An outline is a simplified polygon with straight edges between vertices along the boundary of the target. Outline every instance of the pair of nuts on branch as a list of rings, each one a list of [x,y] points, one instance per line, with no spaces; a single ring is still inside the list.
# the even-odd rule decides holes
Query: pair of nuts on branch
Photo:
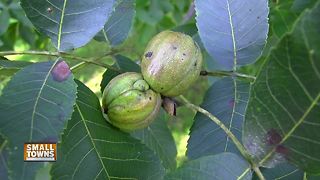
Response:
[[[131,131],[147,127],[156,117],[160,109],[162,101],[161,96],[168,97],[174,97],[180,95],[190,87],[198,79],[202,65],[202,59],[201,50],[191,37],[182,33],[169,31],[163,31],[155,36],[148,44],[146,48],[145,53],[142,58],[141,66],[142,74],[131,72],[122,74],[111,80],[104,90],[102,102],[104,110],[108,117],[108,121],[115,126],[125,131]]]

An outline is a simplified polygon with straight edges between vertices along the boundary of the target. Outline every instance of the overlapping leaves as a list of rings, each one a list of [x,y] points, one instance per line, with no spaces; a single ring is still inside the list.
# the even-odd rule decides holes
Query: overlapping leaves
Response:
[[[33,64],[29,62],[17,61],[11,61],[3,57],[0,57],[0,75],[3,75],[8,76],[12,75],[19,70],[20,70],[26,66],[31,64]]]
[[[320,124],[320,55],[318,50],[320,49],[320,39],[319,35],[320,31],[320,3],[316,3],[318,4],[311,10],[306,11],[296,24],[293,32],[285,36],[275,50],[272,51],[269,57],[265,62],[257,79],[252,89],[252,93],[246,117],[243,141],[248,150],[253,154],[257,162],[264,164],[266,166],[272,166],[282,161],[287,160],[299,166],[299,168],[311,173],[320,173],[320,137],[318,131]]]
[[[58,152],[60,157],[53,167],[51,173],[54,179],[159,179],[163,176],[164,170],[159,159],[155,153],[126,133],[120,131],[111,126],[103,117],[99,101],[95,94],[78,81],[78,96],[72,118],[69,122],[62,138],[62,142],[59,146]]]
[[[163,166],[167,169],[168,169],[172,170],[176,168],[176,159],[177,151],[174,139],[166,123],[166,116],[164,110],[161,110],[160,114],[158,116],[152,124],[148,127],[144,129],[140,130],[138,130],[132,133],[133,137],[139,139],[151,149],[155,151],[162,161]]]
[[[117,0],[117,4],[112,14],[104,26],[103,30],[94,38],[100,41],[105,41],[109,42],[112,46],[116,46],[120,44],[126,40],[131,29],[135,15],[135,0]]]
[[[224,153],[212,156],[205,156],[195,160],[190,161],[175,171],[168,174],[165,178],[166,180],[185,179],[236,179],[251,180],[252,174],[251,170],[245,171],[250,165],[244,160],[238,156],[234,154],[230,153]]]
[[[76,85],[74,82],[68,66],[64,61],[57,60],[55,61],[39,63],[30,65],[19,71],[13,76],[11,80],[3,90],[2,96],[0,98],[0,131],[9,142],[11,153],[9,158],[10,162],[11,177],[14,179],[26,178],[33,179],[35,172],[41,165],[41,163],[27,163],[23,162],[23,143],[30,142],[57,141],[64,124],[71,116],[76,96]]]
[[[118,69],[118,71],[112,70],[114,69],[107,69],[105,73],[103,74],[103,78],[100,85],[101,89],[101,91],[102,93],[104,89],[111,80],[118,75],[125,72],[140,72],[140,66],[130,59],[124,56],[120,55],[116,55],[115,58],[115,62],[113,66],[114,67],[117,69]]]
[[[250,83],[229,77],[216,81],[209,89],[201,106],[221,120],[224,125],[229,128],[230,131],[234,133],[237,138],[241,139],[242,125],[249,97],[250,87]],[[188,157],[192,159],[207,155],[211,155],[218,154],[222,152],[231,152],[240,154],[232,141],[222,129],[206,116],[200,113],[197,113],[194,124],[191,129],[187,153]]]

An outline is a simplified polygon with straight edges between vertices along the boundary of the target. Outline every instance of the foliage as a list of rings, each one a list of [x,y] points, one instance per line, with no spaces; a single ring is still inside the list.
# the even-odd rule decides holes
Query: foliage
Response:
[[[0,179],[192,179],[317,179],[320,172],[320,137],[318,131],[320,123],[320,0],[179,0],[98,0],[94,1],[76,0],[45,1],[29,0],[0,0]],[[172,98],[178,115],[174,118],[161,110],[155,121],[146,128],[129,133],[121,131],[106,121],[100,104],[102,91],[114,77],[125,72],[141,72],[140,62],[148,43],[154,35],[165,30],[187,33],[199,44],[205,63],[196,83],[181,96]],[[35,163],[23,162],[23,146],[24,142],[58,142],[58,158],[56,163]]]

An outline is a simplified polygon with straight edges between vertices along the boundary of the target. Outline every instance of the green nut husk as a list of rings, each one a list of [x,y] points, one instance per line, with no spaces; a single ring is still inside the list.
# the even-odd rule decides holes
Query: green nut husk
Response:
[[[185,34],[177,32],[169,31],[164,31],[155,36],[151,40],[146,47],[145,52],[142,58],[141,68],[144,79],[146,80],[153,90],[160,93],[165,96],[170,97],[178,96],[187,90],[197,79],[199,77],[202,66],[202,56],[201,51],[199,47],[195,41],[189,36]]]
[[[147,82],[143,80],[142,74],[131,72],[129,73],[125,73],[118,76],[111,80],[104,90],[103,95],[102,103],[104,111],[107,115],[109,122],[113,125],[124,131],[132,131],[137,129],[141,129],[147,127],[156,117],[160,109],[161,103],[161,98],[160,94],[155,92],[151,90]]]

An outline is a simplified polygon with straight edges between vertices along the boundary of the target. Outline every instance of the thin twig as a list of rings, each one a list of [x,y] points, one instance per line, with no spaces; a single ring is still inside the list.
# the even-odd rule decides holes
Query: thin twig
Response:
[[[8,140],[5,140],[0,147],[0,155],[7,144],[8,142]]]
[[[253,169],[260,180],[265,180],[265,177],[264,176],[259,168],[260,167],[253,167]]]
[[[91,60],[92,62],[96,62],[100,60],[105,57],[112,56],[118,53],[119,52],[121,51],[119,50],[114,49],[109,52],[102,55],[103,56],[96,57]],[[75,65],[70,68],[73,72],[74,71],[79,68],[80,68],[84,65],[88,63],[89,62],[81,62]],[[118,69],[113,67],[112,65],[111,68],[112,66],[112,70],[119,72],[120,72],[122,71]],[[108,68],[111,69],[110,67]]]
[[[194,16],[195,12],[195,5],[193,0],[190,5],[187,13],[183,18],[182,24],[185,24],[187,22]]]
[[[239,151],[247,161],[251,164],[252,168],[256,173],[260,179],[261,180],[266,180],[258,167],[257,168],[251,157],[242,144],[230,130],[216,117],[212,114],[206,110],[189,102],[184,96],[180,96],[181,100],[183,101],[184,105],[191,109],[192,109],[205,115],[208,117],[222,129],[224,130],[224,131],[233,142]]]
[[[239,73],[231,71],[201,71],[200,74],[202,76],[210,76],[225,77],[227,76],[236,77],[248,79],[251,81],[255,81],[257,77],[246,74]]]
[[[57,57],[61,57],[63,58],[77,60],[82,62],[81,64],[89,63],[92,64],[106,68],[111,69],[115,71],[120,72],[120,70],[119,69],[107,64],[102,63],[92,60],[91,60],[88,58],[84,58],[75,56],[71,54],[63,52],[57,52],[39,51],[23,51],[19,52],[15,51],[2,51],[1,53],[0,51],[0,56],[20,55],[33,55],[46,56]]]

